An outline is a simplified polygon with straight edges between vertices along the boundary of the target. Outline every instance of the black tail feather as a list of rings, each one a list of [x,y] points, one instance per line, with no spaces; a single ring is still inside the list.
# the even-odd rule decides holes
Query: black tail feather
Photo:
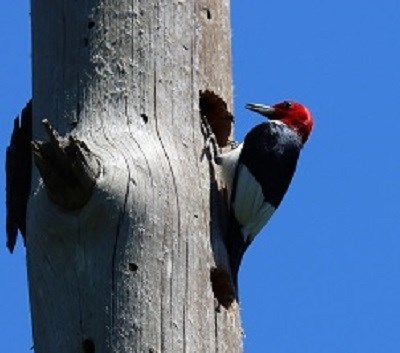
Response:
[[[241,231],[241,227],[234,216],[231,211],[229,218],[229,224],[227,233],[225,241],[229,257],[233,283],[235,287],[238,296],[238,275],[243,256],[247,249],[250,243],[245,242]]]

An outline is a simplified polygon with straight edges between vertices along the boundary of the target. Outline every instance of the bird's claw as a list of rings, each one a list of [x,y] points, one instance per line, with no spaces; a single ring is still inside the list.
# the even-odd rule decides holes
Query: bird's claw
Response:
[[[219,154],[220,156],[220,151],[215,134],[214,134],[206,116],[202,115],[201,118],[201,122],[202,132],[205,137],[205,146],[204,146],[202,155],[207,154],[205,153],[210,152],[214,161],[214,162],[218,164],[217,160],[220,159]]]
[[[234,140],[230,140],[229,143],[231,150],[233,150],[239,147],[240,145],[240,143]]]

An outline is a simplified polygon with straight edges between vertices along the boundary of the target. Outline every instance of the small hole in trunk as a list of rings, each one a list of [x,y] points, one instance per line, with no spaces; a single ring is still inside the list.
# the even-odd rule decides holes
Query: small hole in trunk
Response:
[[[83,350],[84,353],[95,353],[95,346],[94,342],[90,339],[85,339],[82,344]]]
[[[219,96],[210,90],[200,91],[199,104],[200,110],[200,114],[207,119],[209,125],[216,138],[217,142],[220,147],[224,147],[228,145],[232,129],[233,116],[228,110],[226,102]]]
[[[129,270],[132,272],[136,272],[138,269],[138,265],[134,263],[129,263]]]
[[[144,113],[140,114],[140,115],[146,125],[148,122],[148,116]]]

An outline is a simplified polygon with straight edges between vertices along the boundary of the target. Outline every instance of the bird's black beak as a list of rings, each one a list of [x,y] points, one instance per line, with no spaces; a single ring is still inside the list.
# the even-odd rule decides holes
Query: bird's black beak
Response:
[[[245,108],[246,108],[254,112],[256,112],[260,114],[269,118],[273,117],[273,116],[275,112],[275,108],[271,106],[260,104],[248,103],[250,104],[246,104]]]

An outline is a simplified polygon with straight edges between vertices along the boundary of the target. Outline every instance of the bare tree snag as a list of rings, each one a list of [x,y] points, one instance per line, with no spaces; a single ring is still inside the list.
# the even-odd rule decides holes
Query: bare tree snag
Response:
[[[45,1],[31,1],[33,50],[33,146],[37,169],[33,169],[31,194],[27,215],[27,259],[35,353],[153,352],[225,352],[234,353],[242,351],[240,320],[224,240],[226,228],[226,193],[218,170],[211,158],[204,158],[201,114],[206,115],[221,147],[229,146],[231,131],[232,86],[231,82],[229,1],[191,0],[113,1],[109,0]],[[204,92],[210,92],[208,103],[212,108],[205,113]],[[42,119],[49,121],[43,130]]]

